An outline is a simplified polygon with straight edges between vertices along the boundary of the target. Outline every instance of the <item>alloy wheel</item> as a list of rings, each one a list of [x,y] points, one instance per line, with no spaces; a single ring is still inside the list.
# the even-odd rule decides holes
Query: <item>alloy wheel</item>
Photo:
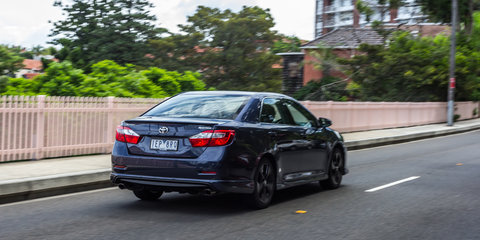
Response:
[[[273,168],[270,162],[269,161],[265,161],[259,166],[259,170],[257,175],[256,184],[256,188],[259,200],[264,203],[269,203],[273,195],[274,187],[274,179]]]

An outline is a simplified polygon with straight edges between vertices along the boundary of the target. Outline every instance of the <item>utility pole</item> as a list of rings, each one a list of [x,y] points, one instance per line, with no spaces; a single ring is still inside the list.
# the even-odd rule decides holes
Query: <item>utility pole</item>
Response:
[[[456,38],[458,14],[458,0],[452,0],[452,15],[451,38],[450,61],[449,75],[448,94],[448,98],[447,121],[447,126],[453,126],[454,110],[454,104],[455,86],[456,82],[455,75],[455,68],[456,42]]]

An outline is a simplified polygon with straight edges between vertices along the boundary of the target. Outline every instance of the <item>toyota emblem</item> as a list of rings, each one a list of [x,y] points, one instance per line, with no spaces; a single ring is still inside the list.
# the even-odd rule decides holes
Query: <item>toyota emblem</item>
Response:
[[[162,134],[168,133],[169,129],[169,128],[164,126],[159,128],[159,133]]]

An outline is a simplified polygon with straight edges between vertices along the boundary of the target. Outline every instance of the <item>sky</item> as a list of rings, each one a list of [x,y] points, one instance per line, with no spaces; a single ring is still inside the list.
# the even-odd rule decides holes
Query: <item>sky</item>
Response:
[[[177,24],[185,24],[187,16],[193,15],[198,5],[239,11],[243,5],[250,6],[258,6],[264,8],[269,8],[276,24],[274,29],[283,34],[296,36],[304,40],[313,40],[314,28],[315,0],[298,0],[294,1],[288,0],[150,0],[156,7],[150,11],[157,17],[156,25],[166,28],[172,32],[178,32]],[[54,0],[0,0],[0,44],[17,45],[29,48],[38,45],[47,46],[47,42],[52,39],[48,37],[53,25],[49,21],[53,22],[63,19],[61,8],[53,6]],[[67,4],[69,0],[63,0]]]

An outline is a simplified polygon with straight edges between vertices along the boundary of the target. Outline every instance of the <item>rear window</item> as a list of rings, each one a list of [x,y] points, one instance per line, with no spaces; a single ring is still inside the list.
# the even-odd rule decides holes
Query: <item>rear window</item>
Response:
[[[249,96],[233,95],[178,95],[162,103],[144,114],[143,116],[165,117],[182,118],[198,118],[221,119],[235,119],[242,109],[250,97]]]

